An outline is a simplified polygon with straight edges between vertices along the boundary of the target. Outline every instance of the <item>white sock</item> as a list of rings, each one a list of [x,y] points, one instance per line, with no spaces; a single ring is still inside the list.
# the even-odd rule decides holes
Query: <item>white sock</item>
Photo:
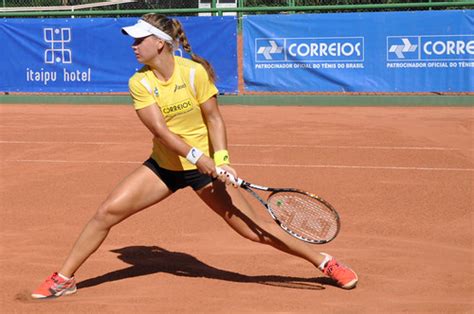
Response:
[[[320,254],[324,255],[325,257],[323,261],[318,267],[321,271],[324,271],[324,268],[328,261],[329,262],[332,258],[332,256],[328,254],[321,252]]]
[[[58,273],[58,276],[63,279],[66,280],[66,281],[71,279],[72,278],[67,277],[64,275],[60,273]]]

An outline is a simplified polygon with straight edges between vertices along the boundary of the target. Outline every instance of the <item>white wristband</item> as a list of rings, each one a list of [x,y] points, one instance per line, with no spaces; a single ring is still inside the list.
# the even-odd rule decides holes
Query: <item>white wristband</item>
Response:
[[[192,147],[188,153],[186,157],[187,160],[194,165],[196,164],[199,159],[203,154],[203,152],[198,149],[194,147]]]

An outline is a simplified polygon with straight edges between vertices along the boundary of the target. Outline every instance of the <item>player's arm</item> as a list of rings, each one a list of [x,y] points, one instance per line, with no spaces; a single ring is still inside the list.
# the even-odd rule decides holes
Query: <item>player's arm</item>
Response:
[[[154,104],[144,108],[136,110],[138,117],[159,142],[175,153],[181,156],[186,157],[192,148],[192,147],[185,142],[177,135],[169,130],[162,114],[158,109],[158,107]],[[197,161],[196,165],[201,172],[210,175],[216,175],[215,167],[213,161],[207,155],[202,155]]]
[[[225,125],[217,104],[217,99],[214,95],[201,105],[201,110],[208,127],[209,137],[215,151],[223,150],[227,150],[227,138]]]
[[[209,137],[213,147],[215,153],[224,151],[227,152],[227,136],[225,124],[219,109],[217,102],[217,97],[213,96],[203,103],[201,105],[201,109],[202,113],[207,125],[208,129]],[[219,157],[220,161],[216,160],[216,164],[225,170],[231,172],[236,178],[237,176],[236,171],[228,165],[228,154],[225,161]],[[219,164],[224,161],[226,163]]]
[[[141,121],[149,130],[153,134],[156,139],[175,153],[182,156],[186,156],[191,147],[187,144],[178,136],[169,130],[162,114],[158,109],[155,104],[144,108],[136,110],[138,116]]]

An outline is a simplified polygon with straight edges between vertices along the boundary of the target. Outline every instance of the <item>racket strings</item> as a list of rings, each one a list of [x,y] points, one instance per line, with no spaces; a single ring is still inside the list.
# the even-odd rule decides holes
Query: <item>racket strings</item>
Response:
[[[328,241],[332,239],[337,235],[339,227],[338,215],[330,208],[316,198],[306,194],[298,192],[279,192],[270,196],[268,200],[268,204],[275,215],[284,227],[299,236],[308,240],[321,241],[321,240]]]

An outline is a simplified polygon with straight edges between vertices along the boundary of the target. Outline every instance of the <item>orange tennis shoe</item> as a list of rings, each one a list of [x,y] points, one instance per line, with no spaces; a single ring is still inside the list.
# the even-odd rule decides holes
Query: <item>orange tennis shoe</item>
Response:
[[[325,253],[320,253],[325,255],[325,260],[322,264],[324,269],[321,269],[325,275],[329,276],[332,279],[336,281],[339,286],[344,289],[351,289],[355,287],[358,281],[357,274],[353,270],[346,266],[339,263],[330,255]]]
[[[63,278],[56,272],[49,277],[33,292],[31,296],[36,299],[50,298],[54,297],[58,297],[64,295],[74,294],[77,290],[75,278],[73,277],[67,280]]]

